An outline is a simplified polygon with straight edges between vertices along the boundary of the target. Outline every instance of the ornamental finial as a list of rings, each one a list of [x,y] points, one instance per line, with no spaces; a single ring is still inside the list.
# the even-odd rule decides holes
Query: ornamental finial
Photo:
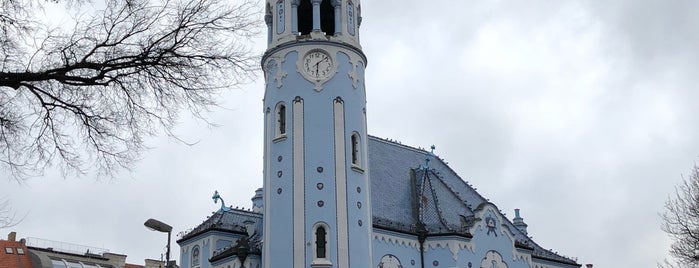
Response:
[[[420,167],[424,170],[428,170],[429,168],[429,164],[430,158],[434,157],[435,156],[434,151],[436,148],[435,144],[430,147],[431,148],[430,152],[425,156],[425,163]]]
[[[220,201],[221,199],[221,207],[219,211],[221,211],[225,212],[230,210],[230,208],[226,207],[223,199],[219,194],[217,190],[216,190],[213,195],[212,198],[214,201],[214,203],[217,203],[219,199]]]

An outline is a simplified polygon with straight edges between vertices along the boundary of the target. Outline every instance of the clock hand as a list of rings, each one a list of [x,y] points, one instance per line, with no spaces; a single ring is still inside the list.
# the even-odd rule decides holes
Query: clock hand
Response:
[[[316,70],[316,77],[318,77],[319,73],[319,66],[320,60],[319,62],[315,64]]]

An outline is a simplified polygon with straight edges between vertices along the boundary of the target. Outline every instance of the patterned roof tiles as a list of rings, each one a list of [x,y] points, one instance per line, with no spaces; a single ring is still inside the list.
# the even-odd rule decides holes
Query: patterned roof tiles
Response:
[[[489,202],[465,181],[441,159],[424,150],[400,144],[396,142],[370,136],[368,140],[368,153],[373,221],[373,225],[380,228],[408,233],[417,234],[422,223],[428,235],[451,234],[457,233],[470,237],[468,230],[468,221],[473,218],[474,211],[478,206]],[[252,223],[259,238],[262,233],[262,214],[243,210],[233,209],[229,211],[217,211],[203,223],[184,235],[177,242],[184,241],[210,230],[217,230],[241,233],[246,233],[246,223]],[[512,222],[502,215],[504,223],[513,234],[518,246],[534,249],[532,255],[538,258],[566,263],[575,264],[574,260],[557,254],[540,246],[514,226]],[[430,157],[429,166],[424,165],[426,157]]]

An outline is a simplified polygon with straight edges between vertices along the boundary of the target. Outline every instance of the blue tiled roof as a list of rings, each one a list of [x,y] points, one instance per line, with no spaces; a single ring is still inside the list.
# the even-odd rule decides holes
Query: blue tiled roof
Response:
[[[247,233],[247,223],[251,223],[257,236],[261,237],[263,228],[262,225],[262,214],[245,210],[235,209],[231,209],[227,211],[220,210],[214,213],[206,220],[204,222],[193,229],[187,232],[177,240],[178,243],[184,241],[211,230],[215,230],[245,234]]]
[[[371,186],[371,201],[374,227],[416,234],[421,230],[427,231],[427,235],[450,234],[461,234],[469,236],[467,222],[474,215],[474,211],[479,205],[489,202],[459,176],[443,161],[424,150],[403,145],[392,141],[370,136],[368,140],[368,155]],[[258,240],[262,233],[262,214],[243,210],[232,209],[228,211],[218,211],[200,225],[182,236],[177,242],[184,241],[210,230],[217,230],[241,233],[246,233],[245,222],[253,222]],[[533,249],[532,255],[539,258],[567,263],[576,264],[574,260],[559,255],[538,245],[503,216],[504,223],[514,234],[517,245]],[[429,165],[424,165],[426,156],[430,158]],[[420,229],[423,223],[425,229]]]
[[[372,196],[372,212],[374,216],[373,222],[376,227],[415,233],[418,228],[417,223],[420,216],[428,234],[458,233],[463,231],[464,219],[474,215],[473,211],[480,205],[489,201],[478,193],[443,161],[437,157],[430,156],[430,152],[376,137],[370,136],[368,146],[369,166]],[[574,264],[574,260],[559,255],[538,245],[503,216],[504,224],[512,231],[518,244],[533,248],[533,256],[544,259]],[[425,168],[425,157],[430,157],[429,165]],[[415,179],[415,183],[411,183],[411,170]],[[423,186],[421,181],[430,182]],[[420,210],[415,210],[416,205]]]

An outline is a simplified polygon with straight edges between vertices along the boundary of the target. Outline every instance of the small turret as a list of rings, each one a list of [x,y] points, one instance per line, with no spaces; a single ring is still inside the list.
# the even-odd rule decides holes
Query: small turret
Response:
[[[516,227],[522,232],[526,235],[527,235],[527,226],[529,226],[525,223],[524,222],[522,217],[520,217],[520,209],[515,209],[515,218],[513,219],[513,223],[515,227]]]
[[[264,204],[263,193],[263,189],[259,188],[255,191],[255,195],[251,198],[253,204],[252,207],[252,211],[258,213],[262,213],[263,211]]]

